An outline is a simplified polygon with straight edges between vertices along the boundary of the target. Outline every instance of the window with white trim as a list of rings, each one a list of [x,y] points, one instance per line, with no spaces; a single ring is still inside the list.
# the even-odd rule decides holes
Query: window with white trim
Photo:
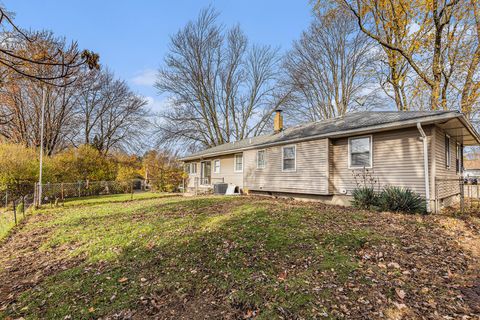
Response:
[[[234,172],[243,172],[243,154],[235,154],[234,163]]]
[[[257,167],[258,169],[262,169],[265,168],[266,164],[265,153],[266,155],[265,150],[258,150],[257,153]]]
[[[349,155],[348,162],[349,168],[372,168],[373,164],[372,163],[372,136],[365,136],[363,137],[354,137],[348,139],[348,149]]]
[[[214,165],[213,168],[214,166],[213,170],[214,168],[214,173],[220,173],[220,160],[214,160]]]
[[[282,170],[285,171],[295,171],[296,169],[296,146],[286,146],[282,148]]]
[[[188,173],[192,174],[196,174],[197,172],[197,163],[190,163],[190,172]]]
[[[450,136],[446,135],[445,136],[445,152],[446,168],[450,168],[451,166],[451,140]]]

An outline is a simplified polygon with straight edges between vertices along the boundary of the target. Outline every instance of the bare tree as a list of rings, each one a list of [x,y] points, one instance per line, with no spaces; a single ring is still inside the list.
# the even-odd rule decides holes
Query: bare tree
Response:
[[[77,119],[82,128],[82,132],[76,138],[76,143],[84,143],[92,145],[100,151],[107,153],[114,148],[130,151],[135,150],[142,142],[148,123],[146,119],[148,112],[146,108],[147,101],[143,98],[133,93],[125,82],[120,80],[116,79],[112,73],[107,70],[102,72],[92,71],[87,71],[82,79],[77,114]]]
[[[76,84],[66,77],[55,79],[55,85],[47,84],[32,78],[17,74],[11,76],[10,80],[0,87],[1,100],[0,111],[0,119],[5,119],[0,125],[0,134],[10,141],[23,144],[27,146],[40,147],[40,118],[42,106],[42,96],[45,91],[45,104],[44,149],[47,154],[51,154],[66,147],[68,143],[68,137],[71,133],[71,125],[76,103],[77,88]],[[42,39],[34,43],[29,43],[26,48],[32,54],[44,54],[48,55],[52,52],[61,51],[66,52],[67,45],[64,38],[55,38],[51,32],[42,32]],[[40,74],[46,78],[56,74],[61,67],[48,64],[33,64],[29,66],[32,73]],[[74,73],[70,73],[71,76],[77,76],[79,71],[78,67]]]
[[[307,31],[303,32],[301,38],[293,44],[293,49],[286,55],[285,64],[288,75],[289,82],[297,99],[295,104],[290,111],[302,120],[316,121],[343,115],[352,109],[363,108],[372,91],[373,81],[371,74],[371,67],[373,59],[373,48],[372,43],[356,26],[351,14],[339,11],[334,14],[324,14],[318,13]]]
[[[124,81],[117,80],[109,71],[90,70],[88,66],[78,67],[69,77],[55,79],[55,85],[45,83],[32,78],[17,75],[0,88],[0,119],[6,119],[0,123],[0,135],[8,141],[35,147],[40,147],[40,123],[43,91],[45,95],[44,138],[43,144],[45,153],[50,155],[72,145],[87,143],[106,153],[115,148],[131,151],[138,147],[146,127],[147,110],[145,109],[146,101],[131,91]],[[68,45],[63,38],[57,38],[45,31],[42,35],[42,40],[28,45],[31,53],[63,51]],[[58,66],[35,64],[31,67],[36,74],[49,75],[57,73]],[[77,80],[72,82],[71,77]]]
[[[267,46],[249,45],[246,37],[238,26],[227,30],[217,22],[218,15],[215,10],[209,8],[202,11],[196,21],[190,22],[171,38],[170,51],[164,61],[165,66],[159,71],[156,87],[160,93],[169,95],[169,109],[161,113],[157,125],[162,143],[181,143],[187,145],[213,146],[227,142],[257,135],[265,131],[265,125],[270,119],[273,111],[284,102],[288,95],[282,94],[275,90],[278,77],[279,56],[277,51]]]
[[[88,50],[79,51],[77,43],[73,42],[68,46],[60,47],[55,51],[33,52],[28,49],[39,42],[43,42],[45,37],[43,32],[27,32],[18,27],[14,22],[12,18],[13,14],[8,12],[5,8],[0,7],[0,27],[2,32],[0,40],[0,66],[6,69],[1,71],[4,78],[11,74],[37,80],[52,85],[62,85],[54,80],[70,78],[75,74],[77,68],[82,65],[87,65],[91,69],[99,69],[99,55]],[[39,69],[31,66],[37,66],[50,67],[56,72],[47,74],[39,73]]]

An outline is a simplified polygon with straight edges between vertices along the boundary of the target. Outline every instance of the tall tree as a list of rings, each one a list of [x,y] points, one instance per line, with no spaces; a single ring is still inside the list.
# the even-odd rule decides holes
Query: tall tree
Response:
[[[66,77],[55,79],[55,85],[43,83],[34,78],[17,75],[9,80],[0,90],[2,104],[0,108],[0,118],[7,120],[0,125],[0,133],[10,141],[32,147],[40,147],[40,121],[43,97],[45,92],[44,143],[44,150],[48,155],[65,147],[68,143],[68,138],[72,133],[71,131],[75,105],[77,84]],[[51,32],[42,32],[41,39],[30,43],[24,48],[33,55],[40,54],[50,55],[57,51],[68,52],[75,56],[75,50],[67,44],[64,38],[55,37]],[[61,67],[48,64],[30,64],[29,69],[33,73],[53,78]],[[71,73],[70,76],[77,76],[79,71],[78,67],[75,74]]]
[[[44,138],[43,144],[45,153],[50,155],[72,145],[91,144],[100,151],[106,153],[115,148],[132,151],[138,145],[145,130],[147,113],[145,99],[132,92],[124,81],[116,79],[113,74],[107,71],[91,70],[85,65],[76,69],[71,75],[76,81],[66,77],[55,79],[54,83],[45,83],[29,77],[18,75],[0,87],[0,119],[6,119],[0,123],[0,135],[10,142],[20,143],[30,147],[39,147],[41,143],[40,124],[43,97],[45,93]],[[59,50],[67,52],[69,47],[64,38],[59,38],[48,32],[43,32],[41,41],[29,43],[28,51],[32,53],[47,53]],[[57,74],[58,66],[39,64],[33,64],[29,67],[33,73],[49,76]]]
[[[277,51],[267,46],[249,45],[247,38],[238,26],[227,30],[217,22],[218,14],[215,10],[209,8],[202,11],[196,20],[190,22],[171,38],[170,51],[164,59],[164,67],[159,71],[156,87],[160,93],[168,95],[170,104],[168,109],[160,114],[158,126],[161,142],[166,143],[176,142],[191,145],[213,146],[227,142],[257,135],[263,132],[274,110],[286,100],[287,94],[279,94],[276,90],[279,59]]]
[[[391,70],[397,70],[399,65],[404,74],[400,73],[399,79],[403,81],[408,72],[412,73],[417,78],[412,81],[414,87],[411,94],[421,94],[425,85],[429,93],[429,107],[434,110],[440,108],[446,109],[450,107],[449,103],[460,91],[462,96],[462,111],[469,113],[469,109],[475,102],[470,98],[475,96],[475,89],[472,84],[480,58],[473,54],[467,56],[460,53],[469,51],[477,53],[478,39],[472,40],[472,34],[478,35],[477,21],[478,15],[477,0],[440,0],[416,1],[399,0],[385,1],[363,0],[333,0],[336,4],[351,11],[355,16],[360,30],[381,45],[386,52]],[[397,105],[402,106],[403,102],[396,98]],[[409,71],[403,69],[404,62],[408,65]],[[319,1],[319,7],[323,6]]]
[[[0,41],[0,66],[4,68],[1,72],[5,82],[10,75],[25,77],[53,85],[60,85],[54,80],[70,78],[75,74],[77,68],[82,65],[88,65],[90,69],[99,69],[99,55],[93,52],[88,50],[80,51],[76,42],[72,42],[70,45],[55,51],[35,52],[28,50],[38,42],[44,41],[44,32],[28,32],[23,30],[15,24],[12,18],[13,14],[9,12],[3,7],[0,6],[0,26],[2,35]],[[42,68],[31,67],[33,66],[41,67],[49,67],[56,72],[45,74],[37,72]]]
[[[357,27],[350,13],[340,9],[323,14],[317,13],[314,20],[307,31],[303,32],[301,38],[293,44],[293,49],[286,55],[285,64],[289,81],[296,99],[290,111],[295,115],[300,116],[300,120],[314,121],[343,115],[350,110],[357,108],[362,108],[371,91],[372,84],[371,67],[373,61],[372,51],[373,47],[372,43]]]
[[[81,128],[81,132],[77,137],[76,142],[80,144],[85,143],[93,146],[103,153],[107,153],[114,148],[130,151],[135,151],[140,147],[145,136],[146,129],[149,124],[147,120],[148,112],[146,108],[147,101],[131,91],[126,82],[116,79],[110,71],[106,70],[101,72],[93,71],[88,71],[83,76],[81,80],[81,89],[79,92],[79,100],[77,113],[76,117]]]

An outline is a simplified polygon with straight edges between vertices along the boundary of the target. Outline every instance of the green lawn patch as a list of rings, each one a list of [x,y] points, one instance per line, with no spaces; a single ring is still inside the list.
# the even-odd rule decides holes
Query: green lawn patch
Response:
[[[379,228],[367,225],[368,214],[334,207],[318,207],[296,203],[244,197],[209,197],[193,198],[156,196],[130,201],[128,194],[101,198],[93,198],[71,201],[64,207],[42,210],[18,232],[35,233],[42,229],[42,239],[35,253],[40,260],[44,257],[55,257],[54,272],[47,273],[33,286],[19,293],[16,302],[9,303],[0,316],[21,317],[28,319],[86,319],[102,317],[120,317],[133,313],[145,317],[164,314],[188,318],[191,312],[207,313],[216,319],[227,315],[235,318],[254,316],[259,319],[335,317],[334,304],[341,305],[336,299],[358,299],[360,288],[376,285],[362,259],[374,248],[395,248],[397,240],[380,232]],[[401,277],[401,272],[391,273]]]

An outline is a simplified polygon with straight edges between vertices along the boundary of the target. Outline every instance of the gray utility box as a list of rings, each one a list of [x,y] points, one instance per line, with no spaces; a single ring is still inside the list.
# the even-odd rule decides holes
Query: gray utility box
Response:
[[[214,194],[225,195],[228,187],[228,184],[226,183],[217,183],[213,185],[214,190]]]

